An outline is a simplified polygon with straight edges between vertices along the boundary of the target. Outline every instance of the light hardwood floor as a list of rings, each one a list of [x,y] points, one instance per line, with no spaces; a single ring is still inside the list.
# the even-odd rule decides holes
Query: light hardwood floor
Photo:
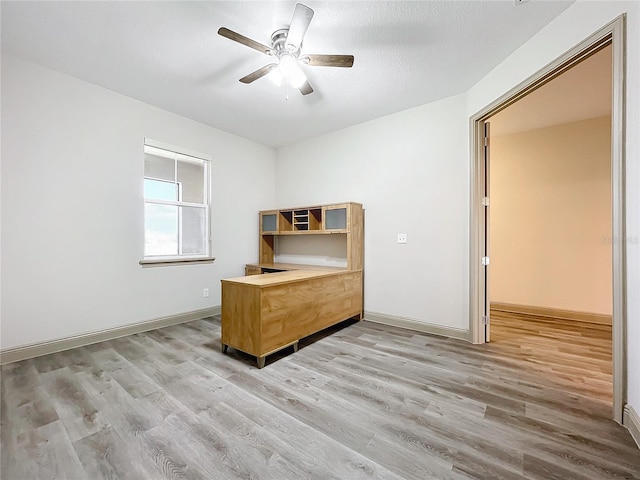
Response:
[[[255,360],[230,348],[228,356],[221,353],[219,320],[206,319],[3,366],[1,400],[2,479],[101,478],[159,479],[163,478],[214,479],[445,479],[640,479],[640,453],[627,431],[610,420],[610,406],[602,394],[606,372],[578,353],[560,370],[535,356],[539,348],[545,359],[568,355],[531,342],[526,348],[502,335],[495,325],[495,343],[480,346],[366,322],[348,323],[301,342],[298,353],[269,359],[264,370],[255,369]]]
[[[495,311],[491,311],[491,348],[496,348],[507,355],[514,354],[537,368],[540,373],[552,379],[560,385],[566,384],[568,389],[602,402],[608,406],[612,406],[612,326],[575,321]]]

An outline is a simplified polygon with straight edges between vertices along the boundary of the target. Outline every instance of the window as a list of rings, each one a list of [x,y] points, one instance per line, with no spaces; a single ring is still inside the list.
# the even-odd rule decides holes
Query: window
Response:
[[[145,139],[144,154],[144,217],[145,227],[144,256],[145,260],[169,261],[179,261],[209,259],[210,253],[210,181],[210,157]]]

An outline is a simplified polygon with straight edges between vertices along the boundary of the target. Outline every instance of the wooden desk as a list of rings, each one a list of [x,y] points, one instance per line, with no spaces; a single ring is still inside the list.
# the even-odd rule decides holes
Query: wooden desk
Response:
[[[327,271],[346,271],[345,267],[322,266],[318,265],[312,265],[298,264],[274,262],[268,262],[262,263],[245,264],[245,275],[256,275],[264,273],[273,273],[281,271],[300,270]]]
[[[293,346],[295,352],[299,340],[330,326],[355,316],[362,318],[363,292],[362,270],[349,270],[330,267],[325,267],[318,270],[292,270],[274,273],[233,278],[222,280],[222,351],[226,352],[229,346],[257,357],[258,368],[264,367],[266,356],[288,346]]]

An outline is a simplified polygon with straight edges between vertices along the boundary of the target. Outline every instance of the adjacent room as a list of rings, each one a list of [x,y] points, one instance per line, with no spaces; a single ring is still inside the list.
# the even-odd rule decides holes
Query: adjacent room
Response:
[[[507,344],[552,367],[549,374],[571,383],[573,389],[582,390],[607,405],[612,405],[612,233],[611,130],[612,74],[611,44],[604,47],[490,119],[490,192],[491,206],[490,227],[491,264],[490,271],[491,323],[490,342]]]
[[[640,135],[640,1],[575,0],[407,1],[24,2],[1,1],[0,318],[1,408],[0,477],[10,480],[62,478],[353,479],[640,479]],[[556,120],[535,124],[533,114],[508,115],[527,102],[536,112],[548,111]],[[585,111],[602,99],[609,109],[574,116],[569,102]],[[490,143],[477,135],[485,121],[497,127]],[[564,93],[544,97],[543,90],[564,78]],[[570,313],[561,331],[543,325]],[[602,68],[586,69],[596,59]]]

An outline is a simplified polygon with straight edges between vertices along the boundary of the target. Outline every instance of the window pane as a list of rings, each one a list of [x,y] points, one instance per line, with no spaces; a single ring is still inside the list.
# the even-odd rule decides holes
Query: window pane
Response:
[[[181,192],[182,196],[181,201],[186,202],[204,204],[205,200],[204,192],[205,166],[204,161],[187,157],[181,156],[177,164],[177,180],[181,185]]]
[[[193,255],[197,254],[204,255],[207,253],[206,248],[207,236],[205,232],[206,227],[205,216],[206,209],[202,208],[188,207],[180,207],[181,211],[182,229],[182,254]]]
[[[145,257],[159,257],[204,256],[209,254],[209,177],[210,161],[164,147],[157,147],[145,144],[144,149],[144,188],[145,210]],[[198,204],[199,208],[187,206],[184,204]]]
[[[174,201],[178,201],[178,185],[173,182],[144,178],[144,195],[145,199],[154,199]]]
[[[178,207],[174,206],[145,203],[145,256],[178,255],[179,251],[178,246]]]

